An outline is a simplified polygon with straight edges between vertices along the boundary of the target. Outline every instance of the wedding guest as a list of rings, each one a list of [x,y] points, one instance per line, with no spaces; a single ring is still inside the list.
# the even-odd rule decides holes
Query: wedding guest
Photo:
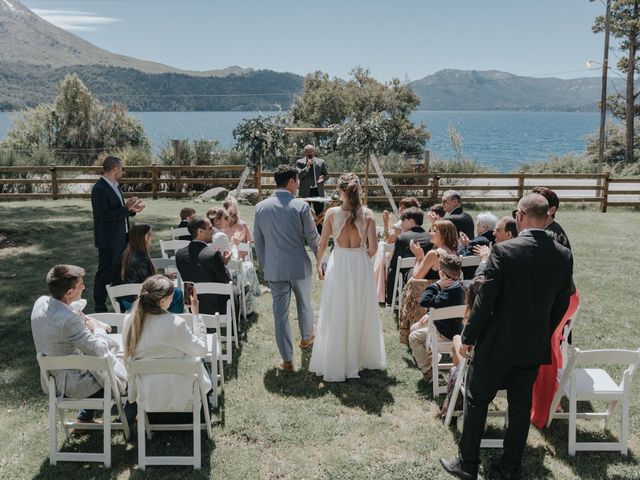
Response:
[[[433,224],[437,221],[445,218],[446,213],[442,205],[443,204],[433,204],[429,209],[427,213],[427,217],[429,221],[430,225],[429,232],[433,231],[432,230]]]
[[[400,218],[390,229],[389,225],[390,219],[390,213],[388,210],[384,210],[382,215],[383,221],[383,235],[386,242],[390,244],[395,243],[396,237],[402,233],[402,221]],[[403,197],[398,204],[398,217],[405,209],[414,207],[420,209],[421,206],[416,197]]]
[[[386,303],[391,305],[395,282],[396,270],[398,259],[414,256],[409,248],[411,240],[417,242],[425,249],[429,249],[430,235],[422,228],[423,218],[423,212],[417,207],[409,207],[400,214],[402,233],[398,235],[395,242],[393,254],[389,263],[387,279],[387,284]],[[401,272],[405,276],[410,269]]]
[[[539,366],[551,362],[551,338],[555,327],[559,324],[569,305],[573,264],[571,252],[549,238],[543,229],[547,221],[548,203],[540,194],[529,194],[521,199],[515,212],[519,233],[518,238],[494,245],[485,273],[486,279],[479,292],[462,334],[461,356],[472,360],[467,374],[463,427],[458,456],[452,459],[441,458],[440,463],[448,473],[464,478],[476,478],[480,461],[480,444],[486,421],[488,407],[498,390],[507,388],[509,419],[502,457],[496,468],[503,478],[519,478],[522,458],[528,436],[533,385],[537,377]]]
[[[425,288],[418,304],[427,309],[434,308],[442,308],[461,305],[464,303],[464,292],[460,280],[462,264],[460,258],[454,254],[443,254],[439,260],[439,280]],[[432,366],[431,353],[426,343],[428,332],[428,313],[410,327],[409,344],[414,358],[426,381],[432,381]],[[442,341],[452,340],[455,335],[459,335],[463,331],[462,318],[452,318],[434,321],[435,331],[430,333]]]
[[[455,225],[458,232],[464,232],[468,238],[474,238],[474,223],[472,217],[468,213],[463,211],[460,194],[457,191],[449,190],[443,193],[442,203],[443,207],[447,214],[445,218],[451,221]]]
[[[517,237],[516,223],[513,218],[505,216],[503,217],[497,222],[493,232],[495,239],[495,243],[500,243]],[[475,271],[474,276],[477,277],[483,275],[491,252],[491,245],[476,245],[474,248],[474,255],[480,256],[480,263]]]
[[[75,304],[80,301],[85,287],[83,279],[85,272],[83,268],[72,265],[55,265],[47,274],[46,281],[50,296],[40,296],[34,304],[31,316],[31,327],[36,352],[49,356],[84,355],[102,357],[110,354],[109,342],[106,334],[112,330],[109,326],[83,314],[81,308]],[[103,378],[86,370],[57,370],[53,372],[57,390],[56,395],[79,399],[88,398],[99,398],[103,396]],[[126,371],[120,360],[112,356],[113,364],[120,390],[124,392],[126,385]],[[94,410],[80,410],[77,419],[78,423],[93,423]],[[41,378],[41,385],[45,393],[48,393],[48,384]],[[79,434],[85,431],[74,431]]]
[[[193,326],[188,325],[185,319],[168,311],[168,307],[173,302],[174,286],[171,280],[161,275],[153,275],[143,282],[139,298],[134,304],[132,312],[125,318],[123,326],[124,360],[159,359],[194,359],[208,355],[206,329],[199,312],[199,302],[195,290],[191,300],[191,309],[193,314]],[[182,375],[169,375],[155,374],[136,376],[136,383],[129,386],[129,397],[137,403],[142,403],[146,412],[183,412],[189,410],[193,393],[193,380]],[[206,392],[212,389],[211,381],[203,363],[198,380]],[[164,414],[163,418],[181,423],[190,421],[192,413]],[[149,418],[152,423],[160,419]]]
[[[460,246],[458,252],[460,256],[469,256],[474,255],[473,249],[475,246],[484,245],[488,246],[495,242],[494,230],[498,221],[496,216],[489,212],[482,212],[477,215],[476,227],[477,235],[474,239],[470,239],[464,232],[460,232],[459,235]],[[465,277],[469,277],[468,276],[465,272]]]
[[[419,300],[425,288],[439,279],[439,269],[440,257],[445,254],[457,255],[456,250],[458,241],[455,226],[448,220],[441,220],[434,223],[431,241],[433,248],[425,254],[423,248],[414,242],[410,242],[410,249],[416,258],[416,263],[412,271],[412,276],[408,281],[403,289],[402,296],[402,307],[399,317],[400,341],[408,345],[408,337],[411,326],[428,312],[419,304]]]
[[[539,186],[532,189],[532,193],[536,193],[542,195],[549,202],[549,210],[547,218],[547,222],[544,228],[548,235],[561,245],[571,250],[571,246],[567,235],[565,231],[555,219],[556,212],[559,208],[559,199],[556,193],[547,187],[543,187]]]
[[[227,212],[228,216],[228,223],[227,227],[221,229],[229,238],[233,244],[237,245],[240,243],[251,243],[251,236],[247,223],[240,219],[238,209],[238,203],[235,197],[229,196],[223,201],[223,206]],[[242,261],[246,257],[246,252],[240,252],[239,257]]]
[[[175,228],[186,228],[190,220],[195,216],[196,212],[193,208],[187,207],[181,209],[180,214],[181,221]],[[184,235],[177,238],[179,240],[186,240],[191,241],[191,235]]]
[[[145,223],[134,223],[131,228],[128,245],[122,255],[119,267],[119,279],[121,284],[142,283],[149,277],[157,273],[150,256],[150,252],[152,241],[152,229],[150,225]],[[184,310],[184,301],[182,289],[176,289],[174,293],[174,300],[168,310],[175,313],[182,313]],[[123,311],[128,311],[131,307],[137,296],[129,296],[127,297],[122,297],[118,300]]]

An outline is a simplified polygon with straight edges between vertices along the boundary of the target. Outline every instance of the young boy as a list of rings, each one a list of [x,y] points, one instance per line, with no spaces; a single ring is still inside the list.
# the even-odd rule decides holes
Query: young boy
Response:
[[[439,280],[425,289],[419,302],[421,306],[428,308],[441,308],[462,305],[464,304],[464,291],[460,280],[461,272],[461,261],[457,255],[445,254],[440,257]],[[426,381],[432,381],[431,353],[426,346],[428,315],[426,315],[410,327],[409,344],[414,358]],[[434,324],[436,331],[432,333],[438,336],[443,340],[452,340],[454,336],[461,334],[463,326],[462,317],[443,320],[436,320]]]
[[[196,212],[193,208],[187,207],[181,209],[180,214],[181,221],[176,228],[187,228],[189,221],[194,217]],[[177,239],[182,240],[186,240],[191,241],[192,239],[191,235],[185,235],[177,238]]]

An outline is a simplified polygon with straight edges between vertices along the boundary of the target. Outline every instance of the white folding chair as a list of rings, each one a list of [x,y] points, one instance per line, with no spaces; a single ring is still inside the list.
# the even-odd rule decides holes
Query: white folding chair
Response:
[[[555,395],[550,406],[547,428],[555,418],[569,419],[568,454],[574,457],[577,450],[588,451],[618,451],[626,455],[628,451],[629,421],[629,407],[631,391],[631,382],[640,362],[640,350],[594,350],[584,351],[571,347],[569,351],[569,359],[562,375]],[[616,406],[621,403],[621,427],[619,442],[576,442],[577,418],[597,419],[603,418],[607,429]],[[599,401],[610,402],[605,412],[577,412],[577,401]],[[603,368],[581,368],[594,365],[619,365],[626,366],[620,382],[616,382]],[[555,412],[563,395],[569,399],[569,412]]]
[[[405,258],[398,258],[396,269],[392,299],[392,310],[396,309],[399,311],[401,310],[402,298],[402,291],[404,284],[404,280],[402,275],[401,270],[409,268],[413,268],[416,262],[416,257],[407,257]]]
[[[480,264],[481,260],[481,256],[472,255],[474,256],[465,256],[459,257],[461,261],[463,269],[467,267],[475,267],[477,268]],[[474,278],[468,278],[464,277],[463,284],[464,288],[468,288],[468,286],[473,279]]]
[[[466,359],[462,359],[458,366],[458,371],[457,376],[444,420],[445,426],[448,426],[454,416],[461,420],[464,414],[464,402],[462,411],[455,408],[459,394],[465,395],[465,387],[466,375],[468,368],[468,363]],[[480,448],[503,448],[503,439],[482,438]],[[488,417],[503,417],[505,428],[506,426],[508,419],[508,409],[506,410],[488,410]],[[506,390],[500,390],[495,398],[506,398]],[[458,424],[459,428],[463,425],[459,420]]]
[[[232,282],[227,283],[205,282],[200,282],[193,284],[198,295],[207,294],[227,295],[229,299],[227,305],[227,317],[230,313],[231,324],[226,333],[231,334],[231,338],[236,348],[239,346],[237,323],[238,317],[236,316],[233,286]],[[231,351],[229,347],[227,351]]]
[[[392,244],[384,242],[383,245],[383,257],[385,268],[385,270],[388,270],[391,259],[391,257],[395,248],[395,244],[391,243]]]
[[[171,228],[170,230],[172,239],[175,240],[182,236],[189,236],[191,235],[187,227],[180,227],[178,228]]]
[[[248,242],[246,243],[241,243],[237,245],[237,250],[240,258],[241,254],[245,253],[244,261],[250,261],[253,263],[252,242]]]
[[[224,379],[223,358],[221,344],[220,340],[221,336],[220,325],[220,314],[211,315],[205,314],[200,314],[207,330],[214,330],[213,334],[207,333],[207,348],[209,355],[205,358],[211,367],[211,379],[213,388],[212,403],[214,407],[218,407],[218,397],[221,396],[224,390]],[[194,314],[179,314],[183,318],[192,326]]]
[[[126,439],[131,435],[113,370],[111,356],[97,357],[85,355],[47,356],[39,353],[37,357],[43,381],[47,387],[49,398],[49,407],[48,411],[50,463],[54,466],[59,461],[98,462],[104,464],[106,468],[111,466],[111,429],[123,429]],[[70,370],[88,370],[101,373],[104,380],[103,388],[104,394],[103,398],[91,398],[77,399],[64,397],[64,393],[58,396],[53,371]],[[91,453],[59,452],[58,447],[56,414],[68,439],[70,435],[70,428],[77,428],[99,430],[103,430],[103,453]],[[71,409],[85,409],[100,410],[104,412],[103,423],[80,423],[73,421],[66,421],[64,411]],[[121,422],[111,422],[111,409],[115,403]]]
[[[126,315],[123,313],[93,313],[88,316],[100,321],[108,325],[113,328],[117,329],[117,332],[122,333],[123,322]]]
[[[160,240],[160,246],[162,258],[171,258],[175,257],[175,253],[176,251],[189,245],[190,242],[187,240]],[[173,255],[170,257],[168,252],[173,252]]]
[[[452,342],[449,340],[444,341],[438,338],[436,327],[433,322],[437,320],[445,320],[463,317],[467,306],[463,305],[455,306],[441,308],[430,308],[428,315],[428,320],[427,324],[428,332],[426,340],[426,348],[431,351],[433,396],[434,400],[441,394],[446,393],[447,388],[446,384],[440,385],[439,376],[440,369],[450,370],[453,365],[452,361],[444,362],[439,361],[443,355],[451,355]]]
[[[234,260],[232,259],[228,261],[227,267],[231,272],[235,272],[237,280],[240,299],[240,312],[244,320],[247,318],[246,313],[246,294],[247,282],[242,262],[241,260]]]
[[[176,264],[175,258],[150,258],[156,270],[162,269],[166,274],[166,269],[171,268],[176,272],[176,276],[175,285],[178,288],[182,288],[182,279]]]
[[[117,300],[118,298],[132,296],[138,296],[140,292],[141,286],[143,284],[137,283],[133,284],[126,284],[113,286],[108,284],[106,287],[107,293],[115,312],[118,313],[122,313],[119,302]]]
[[[145,399],[140,397],[139,391],[137,397],[138,412],[137,416],[138,428],[138,467],[144,471],[147,465],[192,465],[194,469],[201,469],[201,428],[206,428],[209,439],[213,439],[209,410],[206,399],[206,393],[201,371],[201,359],[145,359],[128,362],[129,381],[130,387],[135,384],[137,375],[183,375],[192,379],[192,407],[193,421],[189,424],[150,424],[145,409]],[[194,456],[146,456],[146,436],[151,440],[153,431],[176,431],[179,430],[193,430]],[[201,426],[200,417],[201,404],[204,408],[205,424]]]

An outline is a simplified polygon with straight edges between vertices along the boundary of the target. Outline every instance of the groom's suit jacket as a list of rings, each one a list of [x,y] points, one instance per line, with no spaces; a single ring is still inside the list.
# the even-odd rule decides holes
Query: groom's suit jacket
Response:
[[[306,278],[312,276],[312,266],[305,247],[305,240],[315,254],[319,243],[319,237],[307,202],[296,198],[288,191],[279,189],[273,195],[257,204],[255,212],[254,227],[254,243],[259,262],[264,271],[264,278],[269,281],[291,281]]]

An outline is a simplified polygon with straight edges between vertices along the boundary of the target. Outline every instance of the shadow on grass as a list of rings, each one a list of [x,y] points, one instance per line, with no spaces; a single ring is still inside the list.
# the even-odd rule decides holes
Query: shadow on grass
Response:
[[[343,405],[353,408],[358,408],[370,414],[380,416],[385,406],[392,405],[395,401],[389,389],[398,383],[395,377],[390,377],[386,370],[361,370],[359,379],[352,379],[339,383],[325,382],[319,377],[307,370],[311,351],[304,351],[301,369],[291,373],[275,368],[268,370],[264,377],[264,386],[269,391],[285,397],[293,397],[314,399],[329,394],[334,395]]]

